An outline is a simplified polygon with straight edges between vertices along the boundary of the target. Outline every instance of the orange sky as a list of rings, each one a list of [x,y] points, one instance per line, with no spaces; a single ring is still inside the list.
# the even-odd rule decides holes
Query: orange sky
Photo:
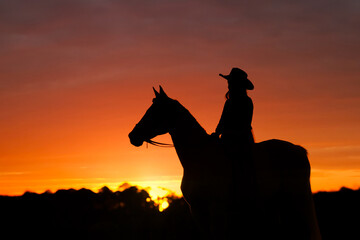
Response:
[[[106,184],[114,189],[125,181],[143,186],[163,186],[179,193],[182,169],[174,150],[159,148],[153,146],[136,148],[131,145],[127,136],[149,106],[153,97],[152,86],[162,85],[169,96],[179,100],[197,119],[210,134],[214,130],[220,117],[227,88],[226,83],[217,74],[227,74],[233,66],[244,68],[255,85],[255,90],[249,93],[255,104],[253,125],[256,141],[277,138],[299,144],[308,149],[312,170],[312,190],[337,190],[342,186],[360,188],[360,45],[360,6],[358,1],[299,1],[295,2],[273,1],[153,1],[79,1],[0,1],[0,194],[21,194],[27,190],[40,192],[50,189],[87,187],[95,190]],[[160,140],[171,141],[166,135]]]

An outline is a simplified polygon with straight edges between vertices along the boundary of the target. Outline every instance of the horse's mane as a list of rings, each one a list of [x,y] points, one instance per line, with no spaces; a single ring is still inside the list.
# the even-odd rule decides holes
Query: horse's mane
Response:
[[[197,129],[204,134],[208,135],[207,134],[206,130],[202,127],[196,119],[190,112],[187,108],[186,108],[177,100],[173,100],[174,105],[176,108],[176,113],[178,114],[182,121],[186,121],[185,122],[188,126],[189,127],[196,129]]]

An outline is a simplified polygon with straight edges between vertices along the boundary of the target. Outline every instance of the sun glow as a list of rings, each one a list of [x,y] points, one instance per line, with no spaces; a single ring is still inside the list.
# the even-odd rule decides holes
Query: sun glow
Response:
[[[169,198],[172,197],[181,197],[181,194],[178,194],[173,191],[166,188],[155,185],[151,182],[148,182],[148,184],[143,183],[141,184],[134,184],[124,183],[118,187],[118,190],[122,191],[127,188],[131,186],[135,186],[139,189],[141,190],[142,189],[148,192],[150,197],[145,200],[148,202],[153,201],[155,205],[158,209],[161,212],[168,208],[170,204],[169,203]]]
[[[168,197],[172,195],[174,195],[171,191],[164,188],[158,187],[154,187],[156,188],[150,188],[150,190],[148,190],[151,200],[154,201],[160,212],[164,211],[165,209],[169,207]]]

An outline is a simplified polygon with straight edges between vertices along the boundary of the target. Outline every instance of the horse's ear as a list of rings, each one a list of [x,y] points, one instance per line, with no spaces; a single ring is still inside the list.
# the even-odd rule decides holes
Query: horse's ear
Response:
[[[159,86],[160,88],[160,95],[163,97],[167,97],[168,98],[167,94],[166,94],[161,86]]]
[[[153,86],[153,90],[155,94],[156,98],[160,96],[160,93],[156,91],[154,87]]]

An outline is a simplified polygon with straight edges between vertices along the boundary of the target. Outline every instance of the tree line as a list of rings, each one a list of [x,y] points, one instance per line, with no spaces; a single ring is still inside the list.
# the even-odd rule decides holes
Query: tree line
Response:
[[[184,199],[173,195],[167,197],[170,206],[160,213],[157,204],[151,200],[148,192],[135,186],[128,186],[127,188],[113,192],[107,187],[101,188],[98,193],[84,188],[79,190],[70,189],[66,190],[59,190],[54,193],[47,191],[41,194],[27,192],[20,196],[0,196],[0,213],[1,223],[0,227],[2,236],[12,236],[12,239],[28,238],[37,239],[201,239],[201,233],[197,228]],[[321,192],[314,194],[314,198],[320,229],[324,240],[333,239],[360,239],[358,228],[360,224],[359,216],[360,212],[360,190],[354,190],[343,188],[337,192]]]

